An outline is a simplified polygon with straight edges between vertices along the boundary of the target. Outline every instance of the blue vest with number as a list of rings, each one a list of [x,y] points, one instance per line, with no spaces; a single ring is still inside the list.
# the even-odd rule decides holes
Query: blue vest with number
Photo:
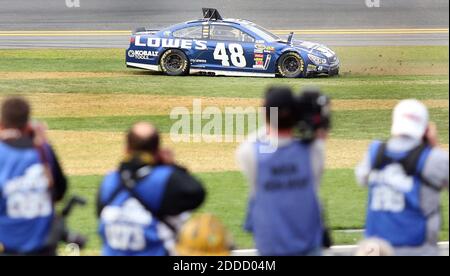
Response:
[[[426,240],[426,232],[427,218],[423,213],[421,207],[421,188],[422,184],[420,176],[431,148],[427,148],[422,152],[417,165],[415,174],[411,176],[403,175],[400,171],[401,178],[387,173],[389,166],[396,163],[386,164],[377,172],[378,177],[369,179],[369,197],[366,227],[366,236],[381,238],[389,242],[396,247],[411,247],[423,245]],[[374,166],[378,150],[382,142],[375,142],[370,146],[369,153],[372,165]],[[396,161],[404,159],[410,152],[392,152],[386,151],[386,155]],[[391,183],[386,182],[392,179],[400,179]],[[396,188],[396,186],[402,184],[402,188]],[[405,183],[398,183],[401,181]]]
[[[161,204],[167,183],[174,169],[169,166],[158,166],[145,178],[138,183],[134,190],[140,197],[152,212],[143,207],[137,199],[133,198],[125,188],[102,210],[100,227],[99,231],[104,243],[103,248],[103,255],[110,256],[163,256],[167,255],[167,251],[164,245],[164,241],[159,226],[159,221],[151,214],[158,212]],[[120,184],[120,176],[118,172],[113,172],[105,177],[100,192],[100,201],[106,203]]]
[[[38,151],[34,148],[22,149],[12,147],[0,141],[0,243],[5,248],[7,252],[16,253],[31,253],[44,249],[52,224],[54,213],[53,205],[49,188],[49,181],[45,173],[45,169],[40,159]]]
[[[257,170],[256,189],[250,200],[246,224],[246,229],[253,233],[257,249],[261,255],[296,255],[307,254],[321,247],[322,243],[323,231],[319,202],[316,190],[311,161],[310,146],[297,141],[283,147],[279,147],[274,153],[263,153],[259,151],[261,143],[256,143],[257,161]]]

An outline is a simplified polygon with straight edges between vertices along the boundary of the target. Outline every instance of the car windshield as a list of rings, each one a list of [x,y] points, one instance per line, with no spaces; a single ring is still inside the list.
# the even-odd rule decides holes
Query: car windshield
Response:
[[[259,37],[268,42],[274,42],[281,41],[282,39],[276,35],[265,29],[264,28],[253,23],[247,25],[247,28],[259,36]]]

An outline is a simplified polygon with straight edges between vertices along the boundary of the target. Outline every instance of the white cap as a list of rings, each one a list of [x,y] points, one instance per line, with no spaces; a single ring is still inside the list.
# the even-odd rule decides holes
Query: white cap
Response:
[[[401,101],[395,108],[393,114],[393,122],[391,132],[392,136],[398,136],[402,135],[411,137],[417,139],[422,139],[427,129],[429,121],[429,116],[427,108],[424,104],[417,100],[410,99]]]

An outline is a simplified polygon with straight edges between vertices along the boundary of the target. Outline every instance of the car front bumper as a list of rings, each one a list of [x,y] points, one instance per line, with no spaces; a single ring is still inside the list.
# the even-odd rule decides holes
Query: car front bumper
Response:
[[[340,63],[338,59],[334,62],[329,64],[319,65],[309,64],[307,67],[307,76],[324,75],[334,76],[339,74],[340,67]]]

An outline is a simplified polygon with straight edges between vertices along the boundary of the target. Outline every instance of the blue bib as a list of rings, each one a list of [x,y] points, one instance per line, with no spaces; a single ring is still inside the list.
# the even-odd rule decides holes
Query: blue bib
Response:
[[[39,155],[36,149],[32,148],[26,149],[20,149],[12,147],[4,143],[0,142],[0,243],[5,247],[7,252],[22,253],[31,253],[44,249],[51,227],[54,215],[53,205],[49,188],[49,181],[45,173],[45,168],[41,162]]]
[[[408,175],[403,171],[399,161],[408,156],[409,152],[392,152],[386,151],[386,155],[393,161],[382,166],[381,169],[372,171],[369,181],[369,196],[366,227],[366,237],[378,237],[388,241],[395,247],[399,247],[410,246],[410,247],[423,245],[426,239],[426,231],[427,219],[422,211],[420,202],[422,181],[420,176],[427,158],[430,152],[430,148],[426,148],[421,154],[419,158],[414,175]],[[382,144],[381,142],[374,142],[370,147],[369,153],[373,167],[379,149]]]
[[[101,220],[99,232],[104,242],[103,251],[103,255],[112,256],[163,256],[167,255],[167,251],[164,246],[163,233],[160,233],[159,222],[137,199],[133,198],[127,190],[123,189],[103,210],[101,214]],[[158,212],[162,201],[164,192],[169,179],[174,169],[168,166],[158,166],[145,178],[137,184],[134,191],[138,194],[148,208],[154,213]],[[115,191],[121,185],[119,172],[114,172],[105,177],[100,192],[100,198],[101,202],[106,203]]]
[[[257,248],[262,255],[290,255],[305,254],[320,247],[322,243],[323,231],[319,201],[317,196],[311,161],[310,146],[296,141],[286,146],[278,148],[275,153],[260,153],[259,148],[261,144],[256,143],[257,161],[257,167],[256,192],[250,200],[246,226],[247,230],[253,232]]]

